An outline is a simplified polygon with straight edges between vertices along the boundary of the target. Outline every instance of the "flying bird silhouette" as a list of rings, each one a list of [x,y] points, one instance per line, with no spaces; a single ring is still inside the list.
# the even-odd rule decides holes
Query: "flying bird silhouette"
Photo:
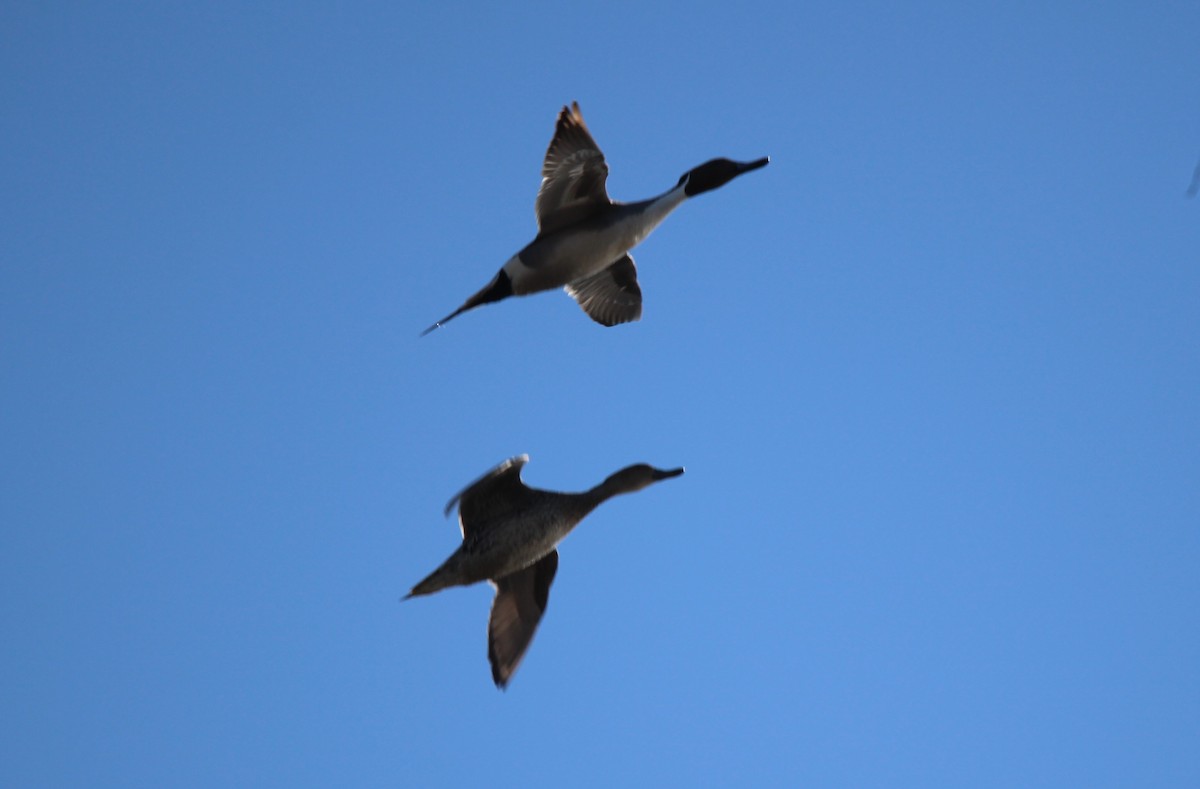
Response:
[[[684,468],[663,470],[641,463],[621,469],[584,493],[562,493],[529,488],[519,476],[529,456],[523,455],[504,461],[453,497],[445,508],[447,517],[457,504],[463,540],[461,546],[429,576],[413,587],[405,599],[434,593],[446,588],[488,580],[497,588],[488,624],[488,655],[495,685],[504,690],[523,657],[547,606],[549,590],[558,568],[557,545],[594,509],[612,496],[638,491],[654,483],[684,474]]]
[[[540,230],[534,240],[510,258],[486,286],[466,300],[460,307],[422,332],[422,337],[465,311],[515,295],[521,296],[562,287],[594,321],[606,326],[639,320],[642,310],[642,295],[633,258],[628,253],[685,200],[720,187],[736,177],[768,165],[769,157],[743,162],[716,158],[683,174],[673,188],[655,198],[632,203],[613,202],[606,193],[607,163],[586,127],[577,102],[561,109],[542,169],[542,183],[534,206]]]

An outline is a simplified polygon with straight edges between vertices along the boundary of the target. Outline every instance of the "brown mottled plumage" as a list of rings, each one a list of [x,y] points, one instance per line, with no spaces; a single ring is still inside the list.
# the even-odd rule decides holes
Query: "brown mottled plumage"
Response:
[[[447,516],[457,503],[463,543],[440,567],[413,588],[404,599],[433,593],[452,586],[468,585],[489,579],[497,589],[489,621],[489,659],[495,684],[503,689],[515,671],[529,645],[544,612],[558,563],[557,545],[589,512],[612,496],[634,492],[663,479],[679,476],[685,469],[660,470],[645,464],[636,464],[616,472],[595,487],[581,493],[563,493],[533,489],[524,484],[519,475],[529,456],[523,455],[506,460],[463,490],[446,505]]]

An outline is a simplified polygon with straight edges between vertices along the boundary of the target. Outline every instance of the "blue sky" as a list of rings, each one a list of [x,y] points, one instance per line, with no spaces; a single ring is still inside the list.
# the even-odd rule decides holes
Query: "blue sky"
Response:
[[[0,627],[0,783],[13,786],[788,785],[849,786],[1197,786],[1200,770],[1200,203],[1183,196],[1200,153],[1195,3],[836,3],[706,4],[259,4],[8,4],[1,10],[0,287]],[[534,234],[533,202],[556,111],[576,99],[610,164],[609,194],[628,201],[656,195],[707,158],[772,156],[772,165],[685,205],[635,252],[646,303],[641,323],[603,330],[559,292],[484,307],[419,340],[418,332],[479,288]],[[566,540],[543,626],[507,692],[492,687],[486,659],[486,585],[399,604],[399,597],[454,549],[459,533],[440,511],[452,493],[496,462],[522,452],[530,485],[579,491],[632,461],[687,467],[687,475],[605,505]]]

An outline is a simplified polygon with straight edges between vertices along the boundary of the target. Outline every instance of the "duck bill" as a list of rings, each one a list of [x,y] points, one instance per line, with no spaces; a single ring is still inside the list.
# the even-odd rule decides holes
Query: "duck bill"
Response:
[[[683,467],[667,470],[655,469],[652,476],[655,481],[676,477],[682,475],[685,470]]]
[[[768,164],[770,160],[769,157],[762,157],[762,158],[749,162],[742,162],[738,163],[739,170],[739,174],[741,174],[762,168]]]

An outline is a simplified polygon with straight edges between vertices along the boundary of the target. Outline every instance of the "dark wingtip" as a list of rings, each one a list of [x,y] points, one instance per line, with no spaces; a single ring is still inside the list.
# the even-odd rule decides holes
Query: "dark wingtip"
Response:
[[[419,334],[420,337],[424,337],[442,325],[441,322],[436,322],[424,330]]]
[[[660,470],[656,469],[654,476],[655,480],[661,480],[676,477],[685,474],[685,468],[683,467],[666,470]]]
[[[495,686],[501,691],[506,691],[507,685],[511,677],[511,672],[508,677],[504,677],[499,667],[493,662],[492,667],[492,675]]]
[[[768,156],[746,163],[742,164],[742,172],[747,172],[758,169],[767,165],[770,161],[770,157]]]

